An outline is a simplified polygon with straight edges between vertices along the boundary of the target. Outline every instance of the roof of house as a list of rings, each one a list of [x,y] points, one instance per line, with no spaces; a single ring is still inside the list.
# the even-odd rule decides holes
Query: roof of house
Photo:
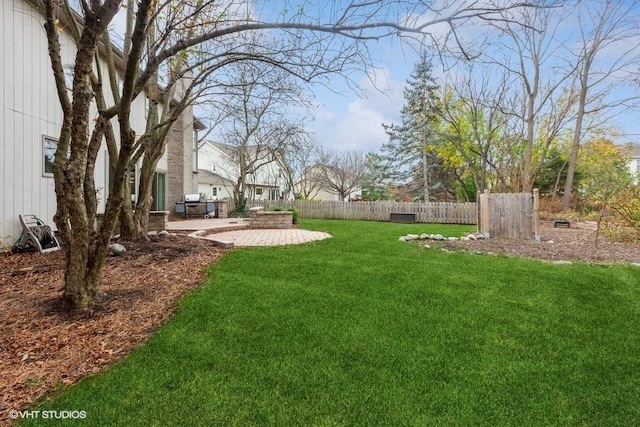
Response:
[[[211,183],[215,182],[224,181],[231,183],[233,182],[227,178],[223,177],[220,175],[205,169],[198,169],[198,181],[201,183]]]
[[[629,157],[630,158],[640,158],[640,143],[630,143],[628,144],[623,144],[620,149],[621,149],[622,154]]]

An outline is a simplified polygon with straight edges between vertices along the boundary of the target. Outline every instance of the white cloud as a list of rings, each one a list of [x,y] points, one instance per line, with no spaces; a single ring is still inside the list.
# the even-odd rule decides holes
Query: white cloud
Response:
[[[314,133],[319,144],[336,150],[353,151],[378,151],[382,145],[387,142],[388,138],[383,128],[382,123],[388,124],[399,121],[399,114],[403,104],[403,84],[392,80],[387,69],[377,68],[372,73],[361,80],[360,86],[367,97],[348,100],[346,106],[336,102],[337,96],[328,99],[315,111]]]

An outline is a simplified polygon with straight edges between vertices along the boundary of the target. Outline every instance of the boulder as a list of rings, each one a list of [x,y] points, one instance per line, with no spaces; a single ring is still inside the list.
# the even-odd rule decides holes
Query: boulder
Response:
[[[109,246],[112,255],[116,256],[120,256],[126,252],[126,249],[122,244],[118,243],[114,243]]]

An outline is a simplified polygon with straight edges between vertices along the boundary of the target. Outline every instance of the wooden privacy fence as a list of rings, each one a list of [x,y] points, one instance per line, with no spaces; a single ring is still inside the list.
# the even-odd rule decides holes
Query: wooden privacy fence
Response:
[[[479,232],[487,234],[491,237],[501,237],[513,239],[539,239],[538,198],[538,190],[534,188],[533,193],[490,193],[486,190],[483,194],[478,193],[478,226]]]
[[[390,221],[390,213],[407,213],[416,215],[416,221],[422,223],[467,224],[477,224],[478,208],[476,202],[460,203],[439,202],[423,203],[376,201],[357,201],[353,202],[329,201],[315,201],[295,200],[291,201],[275,200],[268,201],[248,201],[246,207],[263,206],[266,210],[277,207],[288,209],[297,208],[302,218],[327,219],[344,219],[382,221]]]

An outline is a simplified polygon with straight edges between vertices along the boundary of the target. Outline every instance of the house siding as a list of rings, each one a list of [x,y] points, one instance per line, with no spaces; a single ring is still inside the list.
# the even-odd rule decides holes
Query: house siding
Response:
[[[25,2],[16,0],[3,0],[0,7],[2,15],[2,28],[0,44],[0,56],[2,63],[0,70],[0,96],[2,100],[2,110],[0,114],[0,156],[1,160],[0,205],[0,248],[10,248],[20,235],[19,214],[32,213],[51,225],[55,209],[54,179],[42,176],[43,166],[42,144],[43,136],[58,137],[62,116],[53,82],[41,15]],[[73,55],[68,48],[71,42],[62,35],[64,61],[73,62]]]
[[[48,54],[47,42],[43,27],[44,17],[25,0],[3,0],[0,4],[2,27],[0,31],[0,97],[2,104],[0,115],[0,251],[10,249],[22,232],[17,215],[24,214],[34,214],[55,229],[53,218],[56,208],[54,177],[43,176],[43,153],[42,146],[43,136],[58,138],[62,122],[62,112],[57,95]],[[108,194],[108,164],[106,147],[102,146],[97,159],[95,174],[99,200],[98,211],[103,211]],[[140,96],[133,102],[131,120],[132,126],[140,135],[144,130],[146,117],[144,97]],[[75,56],[75,46],[71,37],[61,32],[61,53],[64,66],[73,64]],[[94,118],[97,112],[94,105],[91,113]],[[166,169],[166,157],[161,163]],[[106,72],[106,65],[102,62],[101,67]],[[118,125],[114,129],[118,138]]]

